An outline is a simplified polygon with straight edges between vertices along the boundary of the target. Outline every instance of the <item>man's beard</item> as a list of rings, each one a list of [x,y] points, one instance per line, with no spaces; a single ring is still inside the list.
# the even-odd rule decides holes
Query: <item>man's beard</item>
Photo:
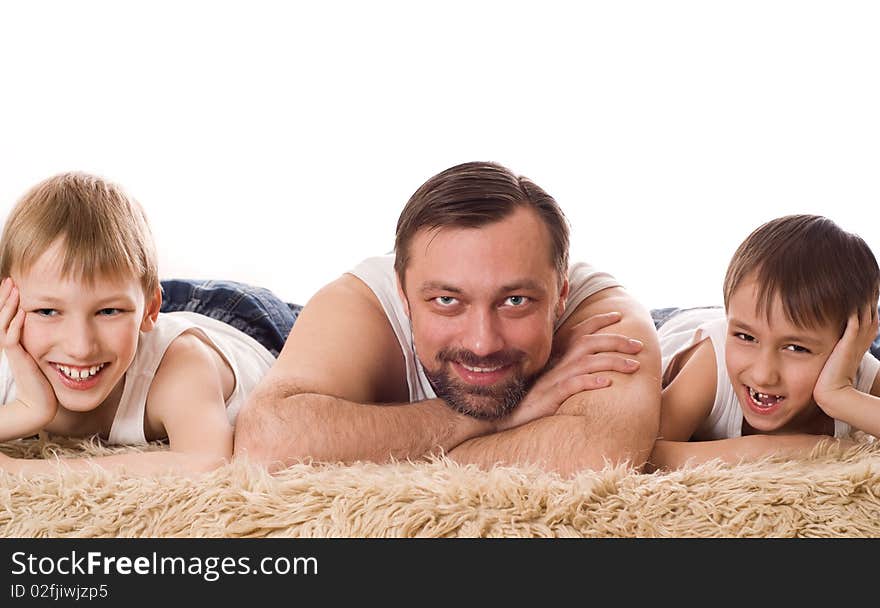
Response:
[[[521,372],[519,365],[525,358],[525,353],[514,349],[496,352],[486,357],[480,357],[467,350],[444,349],[436,355],[437,369],[432,370],[423,365],[425,374],[438,396],[457,412],[479,419],[492,420],[503,418],[512,412],[524,398],[534,382],[537,375],[527,376]],[[472,385],[455,378],[451,366],[453,362],[474,367],[489,368],[512,365],[516,366],[513,377],[501,384],[490,386]]]

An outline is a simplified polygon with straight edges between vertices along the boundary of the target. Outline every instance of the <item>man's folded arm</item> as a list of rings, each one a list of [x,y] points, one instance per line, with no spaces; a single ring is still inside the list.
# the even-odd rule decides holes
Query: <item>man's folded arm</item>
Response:
[[[367,286],[351,275],[345,275],[317,293],[303,309],[276,363],[249,397],[236,422],[235,453],[275,468],[303,460],[340,462],[418,459],[427,455],[451,449],[466,439],[491,431],[492,425],[455,412],[439,399],[409,403],[403,356],[396,338],[379,304]]]

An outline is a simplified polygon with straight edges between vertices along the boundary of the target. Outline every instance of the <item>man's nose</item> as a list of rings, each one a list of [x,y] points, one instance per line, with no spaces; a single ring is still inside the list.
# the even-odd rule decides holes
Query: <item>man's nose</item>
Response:
[[[469,316],[462,338],[462,347],[481,357],[496,353],[504,348],[505,342],[500,330],[498,319],[491,311],[473,310]]]

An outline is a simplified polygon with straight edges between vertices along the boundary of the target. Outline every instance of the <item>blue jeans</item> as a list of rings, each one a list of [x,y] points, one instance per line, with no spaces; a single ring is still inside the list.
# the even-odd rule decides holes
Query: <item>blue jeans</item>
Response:
[[[284,302],[268,289],[225,280],[204,280],[170,279],[161,281],[163,299],[160,311],[164,313],[182,311],[196,312],[227,323],[255,339],[269,350],[277,358],[303,306]]]
[[[656,328],[659,329],[667,320],[678,312],[689,309],[673,308],[652,309],[650,312]],[[880,360],[880,334],[874,340],[870,347],[870,351],[873,356],[879,360]],[[878,310],[878,314],[880,314],[880,310]]]

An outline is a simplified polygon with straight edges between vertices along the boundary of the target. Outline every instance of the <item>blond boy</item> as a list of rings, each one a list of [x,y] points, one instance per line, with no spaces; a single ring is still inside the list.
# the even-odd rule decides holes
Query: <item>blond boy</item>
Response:
[[[203,471],[221,464],[232,455],[233,426],[240,403],[275,360],[271,353],[253,338],[223,322],[192,312],[160,313],[162,298],[153,241],[143,210],[117,186],[85,173],[68,173],[49,178],[29,191],[18,203],[6,220],[0,247],[0,340],[3,350],[0,374],[0,442],[30,436],[40,432],[77,437],[97,435],[114,444],[138,444],[167,438],[170,449],[64,461],[69,466],[123,467],[136,473],[170,469]],[[46,470],[55,463],[41,460],[19,460],[0,455],[0,468],[25,473]]]

